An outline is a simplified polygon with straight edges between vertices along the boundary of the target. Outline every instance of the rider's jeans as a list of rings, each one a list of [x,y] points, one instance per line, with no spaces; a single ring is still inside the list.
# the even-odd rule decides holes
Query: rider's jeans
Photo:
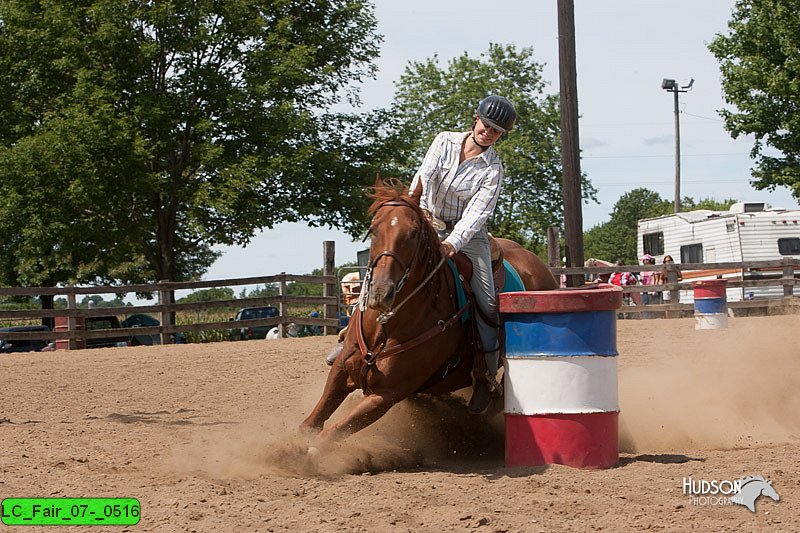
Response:
[[[473,273],[470,285],[477,305],[483,314],[496,324],[500,322],[491,268],[491,256],[487,231],[482,229],[460,250],[471,259],[473,267]],[[486,355],[487,370],[493,375],[497,374],[499,363],[498,329],[486,323],[478,312],[478,329]],[[443,241],[450,232],[439,232],[440,237]]]

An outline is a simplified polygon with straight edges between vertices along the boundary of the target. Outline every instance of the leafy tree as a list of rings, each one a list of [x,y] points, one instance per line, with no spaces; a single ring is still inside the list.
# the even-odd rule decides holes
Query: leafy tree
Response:
[[[584,247],[586,257],[594,257],[614,262],[621,261],[625,264],[638,264],[636,252],[637,223],[639,219],[653,217],[671,213],[673,209],[672,203],[664,199],[657,193],[645,188],[636,188],[622,195],[615,204],[608,222],[598,225],[585,232],[584,237]]]
[[[691,199],[687,197],[682,201],[682,210],[698,210],[702,209],[716,211],[728,211],[732,205],[738,201],[734,199],[728,199],[721,201],[717,201],[710,198],[702,199],[696,203]]]
[[[628,265],[637,264],[637,224],[639,220],[671,214],[673,210],[673,202],[664,199],[657,193],[645,188],[636,188],[622,195],[615,204],[608,222],[594,226],[584,233],[585,257],[595,257],[613,262],[620,261]],[[737,200],[729,199],[720,202],[707,198],[696,201],[690,197],[684,197],[681,201],[681,211],[704,209],[719,211],[727,210]]]
[[[178,303],[188,303],[205,302],[223,300],[230,300],[234,299],[234,289],[227,287],[216,287],[214,288],[206,289],[194,291],[185,297],[178,299]]]
[[[99,295],[86,295],[78,305],[78,307],[89,307],[89,303],[92,302],[94,306],[98,308],[105,307],[120,307],[133,306],[129,303],[126,304],[121,297],[115,297],[114,299],[106,301]]]
[[[542,65],[534,60],[532,48],[517,49],[514,45],[492,45],[476,59],[465,54],[451,60],[446,69],[442,69],[436,56],[425,61],[410,63],[398,83],[392,113],[394,121],[386,127],[393,129],[388,142],[392,142],[397,154],[392,172],[411,179],[435,135],[441,130],[464,131],[472,127],[476,103],[489,94],[499,94],[507,97],[515,104],[518,114],[517,126],[496,145],[506,172],[503,191],[493,218],[489,221],[489,230],[496,235],[510,238],[533,250],[542,251],[548,226],[559,225],[563,215],[561,184],[559,101],[557,95],[544,95],[546,83],[542,77]],[[596,190],[584,179],[583,189],[585,198],[594,199]]]
[[[11,285],[53,285],[64,282],[185,280],[199,276],[217,257],[213,244],[246,244],[258,229],[283,221],[310,220],[312,224],[348,224],[366,175],[374,176],[369,160],[371,143],[350,141],[375,115],[356,117],[328,112],[344,95],[356,103],[353,82],[373,74],[379,40],[372,6],[365,1],[327,2],[260,0],[141,2],[130,0],[61,1],[7,0],[0,3],[0,181],[0,249],[0,280]]]
[[[708,47],[720,63],[723,91],[727,102],[734,105],[738,110],[720,110],[727,129],[734,138],[748,134],[754,135],[756,140],[750,156],[756,161],[753,171],[755,188],[772,190],[780,186],[788,187],[794,197],[800,200],[800,116],[797,111],[800,102],[800,0],[750,0],[736,2],[728,28],[728,34],[717,34]]]

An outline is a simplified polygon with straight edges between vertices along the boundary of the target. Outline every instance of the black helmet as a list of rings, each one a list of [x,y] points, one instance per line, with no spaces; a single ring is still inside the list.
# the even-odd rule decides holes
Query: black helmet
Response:
[[[514,106],[508,99],[501,96],[491,95],[480,101],[477,108],[476,113],[483,123],[505,133],[514,127],[516,120],[516,112]]]

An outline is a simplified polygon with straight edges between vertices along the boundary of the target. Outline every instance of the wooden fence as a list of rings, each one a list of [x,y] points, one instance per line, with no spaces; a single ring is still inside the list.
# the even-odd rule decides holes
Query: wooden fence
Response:
[[[70,349],[77,348],[81,339],[98,339],[125,336],[160,335],[162,344],[174,343],[176,333],[237,329],[251,327],[278,327],[282,336],[286,336],[287,326],[292,323],[302,326],[316,326],[324,328],[325,334],[335,334],[339,323],[339,285],[334,266],[335,247],[333,241],[324,241],[323,246],[323,276],[282,274],[270,276],[187,282],[172,282],[164,281],[154,284],[81,287],[74,286],[58,287],[0,287],[0,296],[67,296],[67,309],[44,309],[0,310],[0,321],[52,318],[67,325],[50,332],[3,332],[3,340],[68,340]],[[176,303],[174,295],[176,290],[199,290],[213,288],[262,284],[278,284],[278,296],[186,303]],[[267,305],[277,305],[280,312],[278,317],[238,321],[208,322],[178,325],[175,320],[176,312],[196,312],[224,308],[239,308]],[[77,295],[108,294],[125,295],[131,293],[157,293],[158,303],[154,305],[92,308],[77,308]],[[86,331],[78,325],[88,317],[149,313],[160,317],[160,326],[90,330]],[[287,283],[323,284],[323,296],[289,296],[287,290]],[[288,313],[288,305],[323,306],[323,317],[292,316]]]
[[[743,299],[739,301],[728,301],[728,307],[742,314],[754,311],[760,313],[800,312],[800,291],[795,291],[795,286],[800,285],[800,259],[786,258],[781,260],[714,263],[703,263],[655,265],[626,265],[606,267],[556,267],[550,268],[555,276],[580,274],[591,280],[602,274],[611,274],[615,272],[640,272],[644,270],[666,274],[667,282],[659,286],[645,285],[631,285],[622,288],[626,295],[636,295],[646,292],[657,292],[670,294],[669,303],[638,305],[624,305],[619,312],[626,317],[632,316],[639,317],[643,314],[652,317],[676,318],[693,314],[694,303],[680,303],[680,291],[691,291],[695,280],[721,277],[728,280],[728,288],[737,289],[776,287],[782,288],[782,296],[767,298]],[[678,271],[682,273],[683,281],[678,281]]]
[[[26,332],[4,333],[2,339],[11,341],[27,339],[68,340],[71,348],[76,346],[78,340],[143,335],[160,335],[162,344],[173,343],[177,333],[237,329],[256,326],[279,327],[283,337],[289,324],[323,327],[326,334],[335,334],[339,321],[340,285],[334,269],[334,242],[324,242],[324,276],[282,274],[270,276],[189,282],[164,282],[149,284],[117,286],[0,288],[0,296],[67,296],[67,309],[0,310],[0,321],[53,317],[68,325],[51,332]],[[621,310],[622,316],[641,315],[675,317],[692,315],[693,304],[679,302],[680,291],[693,289],[691,279],[698,276],[725,276],[729,281],[728,286],[735,288],[778,286],[783,287],[783,297],[728,302],[728,307],[734,309],[757,309],[768,312],[777,308],[783,311],[800,309],[800,300],[793,289],[800,283],[800,261],[791,258],[778,261],[756,261],[741,263],[688,264],[676,265],[648,265],[647,270],[664,272],[668,281],[657,289],[671,293],[670,303],[649,305],[625,305]],[[175,290],[193,290],[259,284],[278,284],[279,296],[175,304]],[[195,312],[223,308],[237,308],[278,304],[280,312],[279,317],[250,320],[175,324],[176,312]],[[126,315],[136,313],[150,313],[160,316],[160,326],[85,331],[77,327],[82,319],[95,316]],[[110,294],[124,295],[131,293],[157,293],[158,304],[130,307],[77,308],[77,295]],[[642,271],[642,265],[609,267],[550,268],[555,275],[582,275],[590,278],[619,271]],[[287,283],[321,283],[324,288],[322,297],[287,295]],[[288,305],[323,305],[324,310],[322,318],[289,315]],[[632,285],[622,288],[627,295],[654,290],[654,286]],[[685,279],[680,283],[677,278],[679,268]]]

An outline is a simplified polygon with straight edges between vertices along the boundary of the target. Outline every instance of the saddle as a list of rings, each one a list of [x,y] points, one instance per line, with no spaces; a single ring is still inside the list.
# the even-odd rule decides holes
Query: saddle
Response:
[[[483,355],[484,351],[478,331],[477,320],[478,308],[473,306],[472,311],[464,314],[461,319],[465,324],[465,333],[457,350],[416,392],[422,392],[444,378],[450,373],[456,370],[468,353],[473,354],[473,366],[472,371],[473,379],[487,379],[483,376],[488,376]],[[453,258],[454,274],[457,295],[457,307],[461,307],[464,302],[460,300],[472,301],[473,297],[470,284],[473,274],[473,266],[471,261],[462,251]],[[506,284],[507,268],[514,269],[510,264],[505,263],[502,250],[494,238],[489,234],[491,263],[493,279],[496,293],[502,292]],[[502,387],[492,377],[492,386],[494,391],[502,391]],[[512,290],[518,290],[521,280],[511,283]],[[502,329],[500,335],[500,343],[504,343]],[[512,277],[519,277],[514,270]],[[488,317],[482,317],[487,321]]]
[[[504,258],[503,253],[495,238],[489,235],[489,239],[491,262],[492,272],[495,290],[498,295],[501,292],[506,282],[506,270],[504,267]],[[463,278],[466,285],[469,285],[473,275],[473,266],[471,260],[462,252],[458,252],[454,258],[455,265],[458,272]]]

